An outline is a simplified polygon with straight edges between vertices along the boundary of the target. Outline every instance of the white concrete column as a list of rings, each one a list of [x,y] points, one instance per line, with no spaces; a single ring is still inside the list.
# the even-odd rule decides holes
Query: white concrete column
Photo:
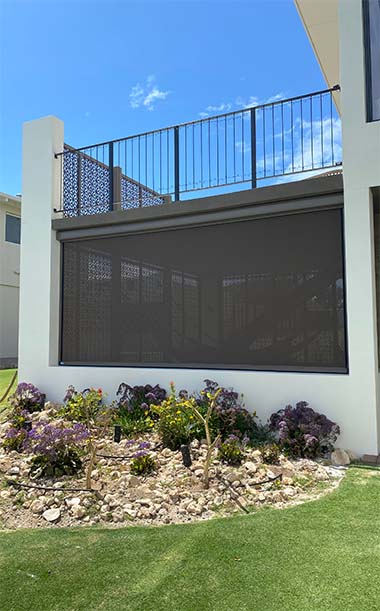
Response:
[[[63,150],[63,122],[52,116],[25,123],[23,131],[23,164],[20,290],[19,351],[19,381],[34,381],[36,371],[46,370],[48,366],[58,364],[60,269],[60,246],[51,227],[53,208],[60,209],[61,167],[61,158],[56,159],[54,154]]]
[[[380,184],[380,124],[366,122],[364,55],[361,3],[357,0],[340,0],[339,11],[341,101],[343,137],[344,203],[345,225],[346,275],[348,326],[349,366],[356,409],[362,421],[355,431],[358,445],[372,454],[378,454],[380,450],[379,423],[379,379],[377,337],[376,290],[374,256],[373,205],[370,187]]]

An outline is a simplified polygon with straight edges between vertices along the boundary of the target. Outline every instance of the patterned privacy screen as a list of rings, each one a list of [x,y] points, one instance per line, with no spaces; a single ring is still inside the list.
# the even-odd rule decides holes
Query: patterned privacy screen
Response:
[[[63,247],[62,363],[157,366],[338,371],[346,371],[345,322],[341,210],[329,210],[214,225],[68,242]]]

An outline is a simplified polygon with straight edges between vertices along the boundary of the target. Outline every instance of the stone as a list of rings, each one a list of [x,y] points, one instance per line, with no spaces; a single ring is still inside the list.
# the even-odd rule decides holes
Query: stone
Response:
[[[149,507],[153,504],[152,503],[151,499],[147,498],[141,498],[143,499],[138,499],[136,502],[143,506]]]
[[[197,477],[202,477],[204,472],[204,470],[202,469],[197,469],[194,471],[194,475]]]
[[[230,483],[232,483],[236,481],[240,481],[240,477],[241,477],[239,473],[235,471],[230,471],[226,476],[226,480]]]
[[[10,498],[11,494],[12,493],[8,490],[2,490],[0,493],[0,498],[5,500],[9,498]]]
[[[260,450],[254,450],[252,453],[252,457],[258,462],[262,462],[262,454]]]
[[[31,510],[33,514],[42,514],[45,509],[45,505],[44,502],[39,499],[37,499],[33,501],[30,507]]]
[[[11,475],[19,475],[20,473],[20,468],[17,466],[13,466],[8,470],[8,474]]]
[[[141,482],[140,478],[134,475],[130,475],[128,481],[129,486],[134,487],[139,486]]]
[[[248,472],[249,473],[253,473],[253,474],[257,472],[257,464],[253,463],[255,462],[248,461],[244,463],[244,467]]]
[[[47,521],[53,523],[59,520],[61,515],[61,513],[59,509],[48,509],[43,512],[42,517]]]
[[[74,505],[71,509],[70,511],[74,518],[79,519],[85,516],[86,512],[84,508],[82,506],[78,505]]]
[[[80,505],[81,501],[82,500],[78,497],[73,497],[65,499],[65,501],[66,505],[70,508]]]
[[[331,461],[334,466],[345,466],[350,464],[350,458],[346,451],[338,448],[338,449],[334,450],[331,455]]]
[[[105,503],[107,503],[108,504],[110,508],[114,508],[118,507],[119,503],[118,499],[113,495],[109,494],[106,494],[104,498]]]
[[[346,449],[345,451],[349,457],[351,462],[359,460],[358,459],[358,455],[356,453],[349,449]]]

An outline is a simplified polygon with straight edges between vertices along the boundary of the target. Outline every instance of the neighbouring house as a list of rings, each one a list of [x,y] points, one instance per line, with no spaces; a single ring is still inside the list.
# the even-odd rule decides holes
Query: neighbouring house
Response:
[[[18,335],[19,301],[20,257],[21,201],[21,197],[0,193],[0,368],[17,367],[18,351]]]
[[[304,400],[339,423],[342,430],[340,444],[362,454],[380,454],[380,405],[378,337],[379,270],[380,106],[380,5],[378,0],[297,0],[296,4],[326,80],[327,89],[296,97],[117,140],[76,149],[64,144],[64,123],[55,117],[46,117],[24,125],[20,329],[20,379],[33,381],[53,400],[61,400],[69,383],[79,388],[101,386],[112,399],[120,381],[166,385],[173,379],[178,388],[198,389],[206,377],[242,391],[247,407],[255,409],[262,420],[286,404]]]

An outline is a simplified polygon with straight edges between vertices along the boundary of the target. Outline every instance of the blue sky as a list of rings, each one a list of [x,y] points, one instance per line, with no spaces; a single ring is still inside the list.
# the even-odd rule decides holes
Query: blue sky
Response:
[[[266,101],[273,96],[288,97],[321,89],[326,86],[292,0],[174,0],[66,1],[2,0],[0,4],[0,92],[0,191],[14,193],[21,192],[21,165],[22,123],[51,113],[65,121],[65,141],[77,147],[133,134],[241,107],[246,104]]]

